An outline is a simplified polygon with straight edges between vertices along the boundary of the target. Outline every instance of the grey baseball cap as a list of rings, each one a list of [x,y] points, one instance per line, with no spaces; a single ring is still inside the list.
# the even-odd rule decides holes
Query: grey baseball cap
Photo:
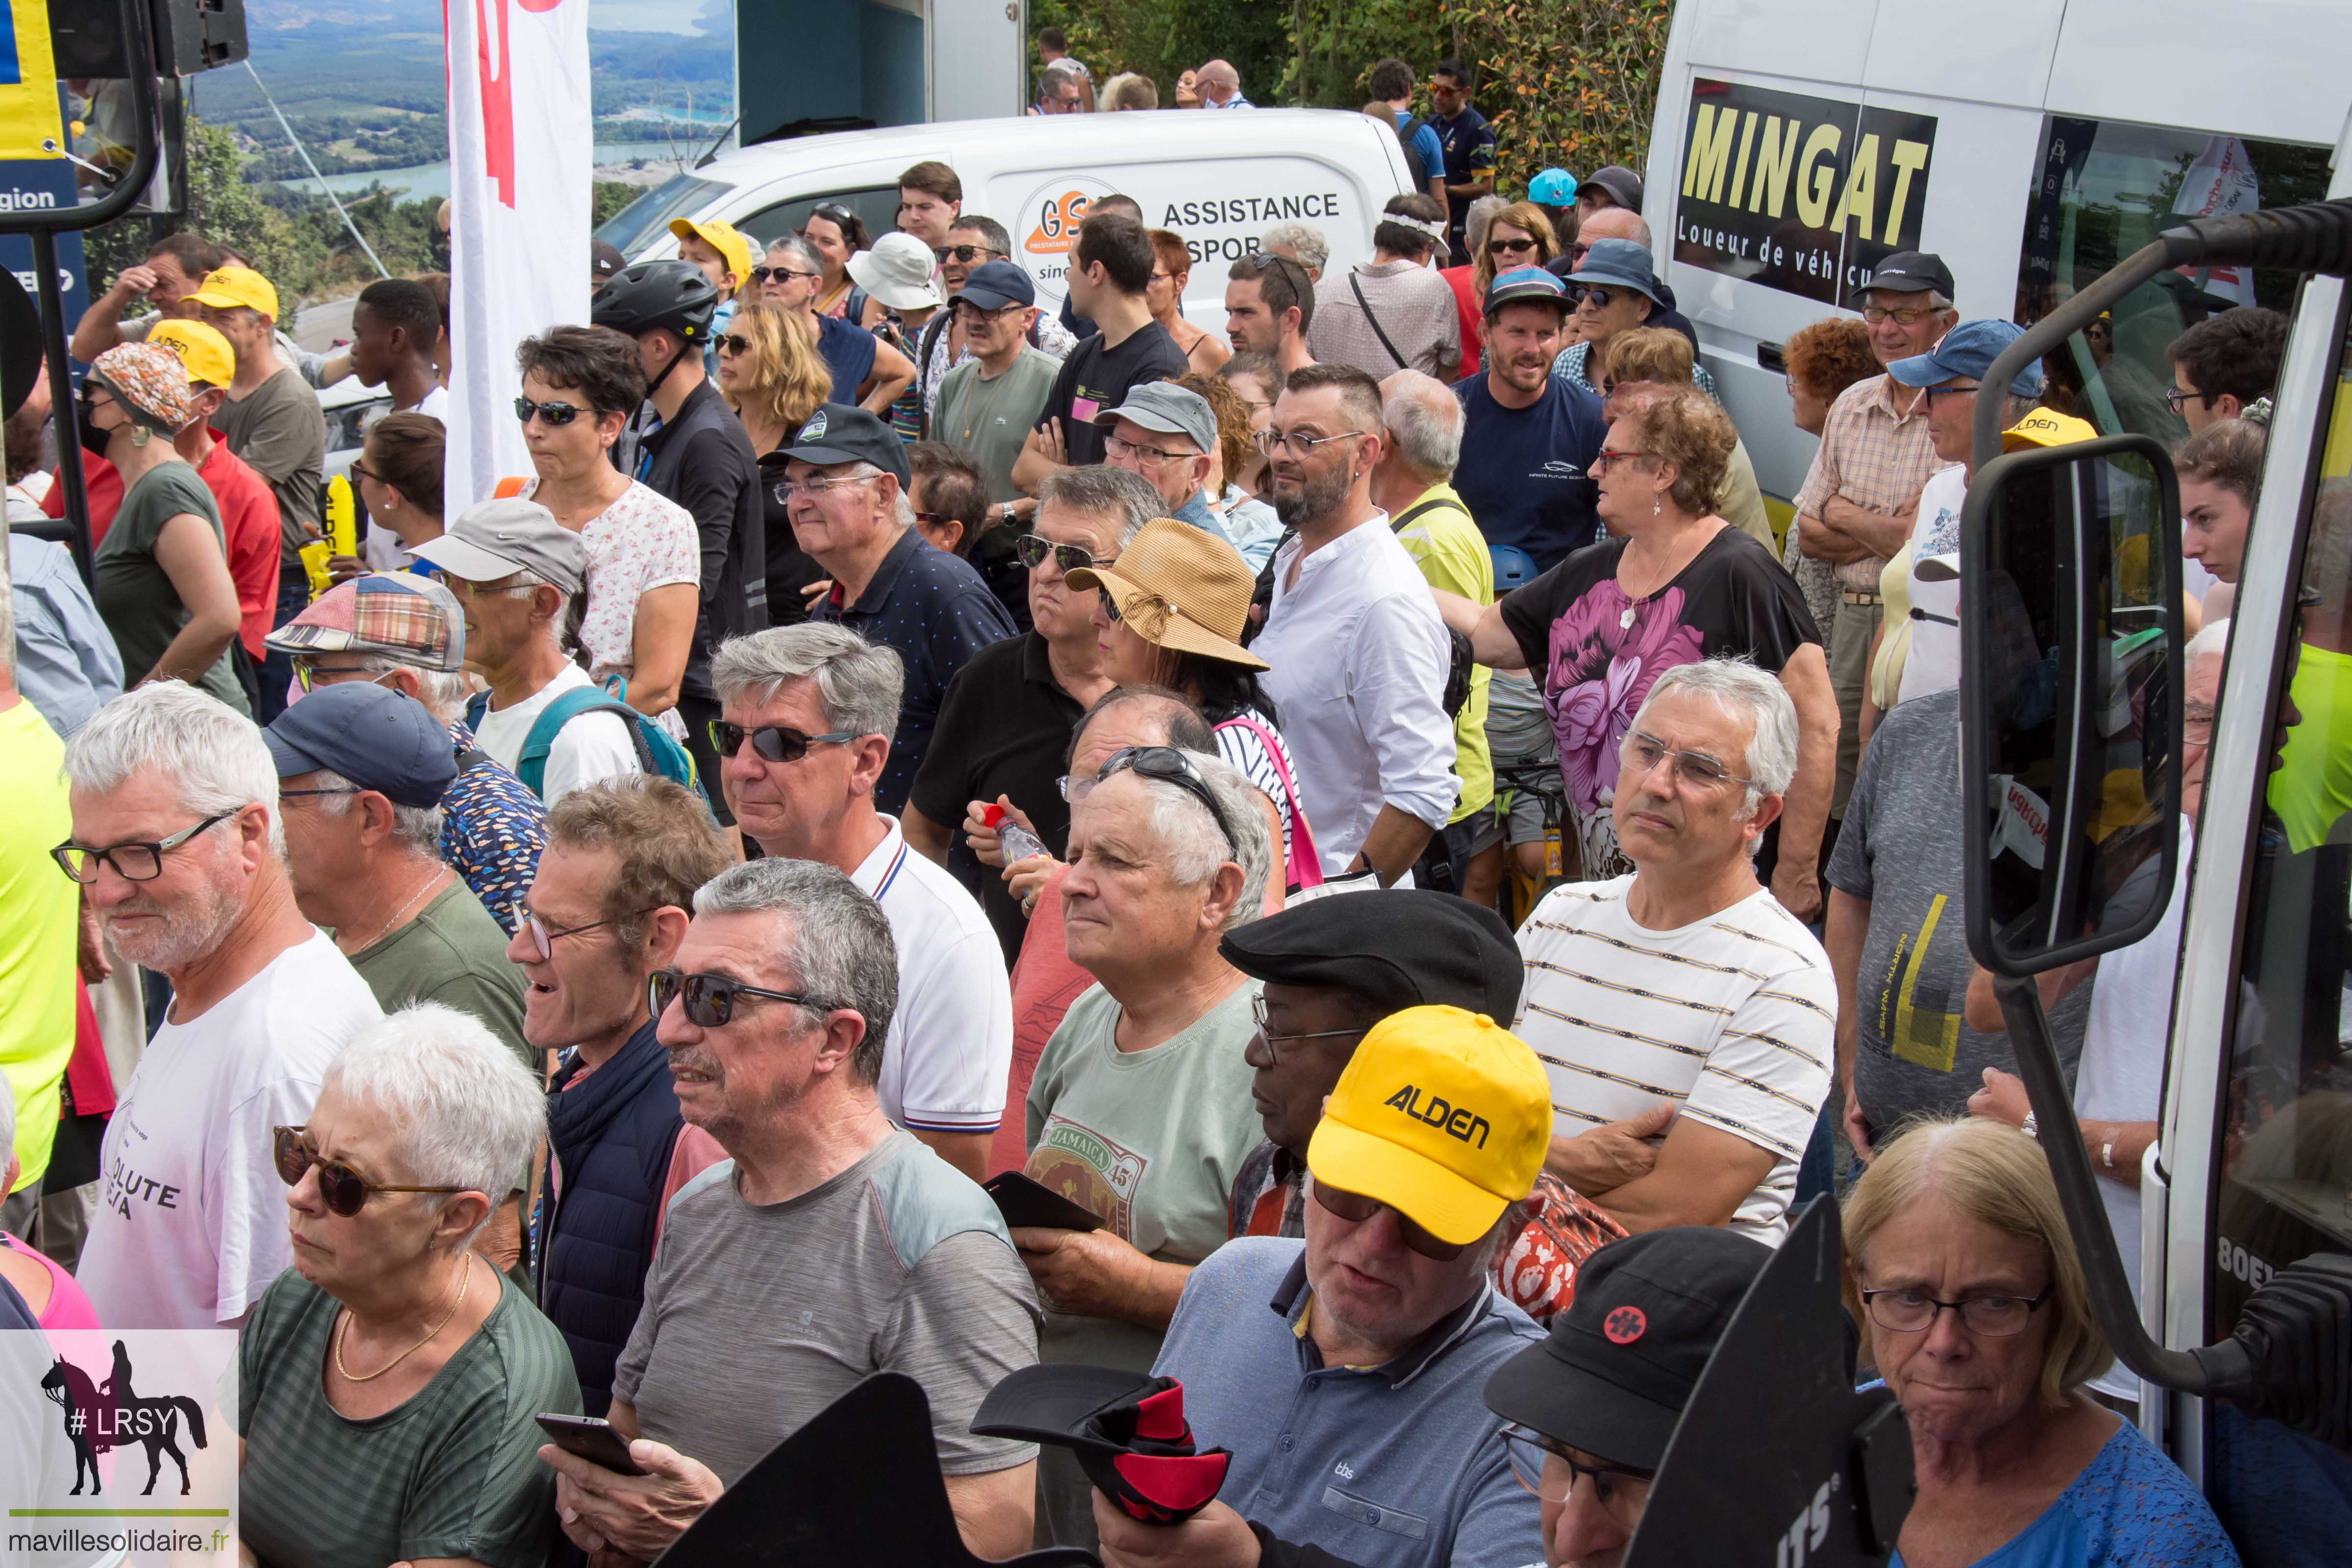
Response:
[[[584,582],[587,559],[582,538],[558,522],[550,510],[532,500],[509,497],[479,502],[460,514],[441,536],[415,546],[412,553],[455,577],[475,583],[493,582],[517,573],[527,573],[569,596],[579,592]]]
[[[1208,402],[1200,394],[1168,382],[1152,382],[1134,386],[1119,407],[1098,412],[1092,422],[1107,429],[1121,418],[1156,433],[1188,437],[1203,455],[1218,450],[1218,434],[1214,415]]]

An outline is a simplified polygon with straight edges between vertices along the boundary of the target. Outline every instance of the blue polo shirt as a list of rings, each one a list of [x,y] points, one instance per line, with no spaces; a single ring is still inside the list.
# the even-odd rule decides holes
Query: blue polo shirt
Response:
[[[991,644],[1018,635],[1018,628],[976,570],[966,560],[937,550],[908,527],[894,545],[855,605],[841,604],[839,584],[811,611],[811,619],[845,624],[869,642],[890,647],[900,656],[906,677],[899,719],[890,754],[875,793],[877,809],[894,816],[902,812],[931,739],[949,679],[975,654]]]
[[[1483,1403],[1484,1384],[1501,1363],[1545,1336],[1528,1316],[1486,1288],[1403,1353],[1374,1368],[1326,1367],[1311,1337],[1297,1331],[1309,1300],[1303,1240],[1247,1237],[1227,1242],[1189,1278],[1153,1371],[1183,1384],[1186,1413],[1201,1443],[1228,1447],[1234,1454],[1219,1498],[1278,1540],[1311,1543],[1361,1568],[1496,1568],[1544,1560],[1538,1503],[1513,1477],[1500,1434],[1502,1423]]]
[[[1549,570],[1573,551],[1606,537],[1596,513],[1597,489],[1589,467],[1602,447],[1608,426],[1597,395],[1554,374],[1538,401],[1524,409],[1507,408],[1495,401],[1484,372],[1456,384],[1454,390],[1465,407],[1465,423],[1454,486],[1490,546],[1513,546],[1528,553],[1539,572]]]

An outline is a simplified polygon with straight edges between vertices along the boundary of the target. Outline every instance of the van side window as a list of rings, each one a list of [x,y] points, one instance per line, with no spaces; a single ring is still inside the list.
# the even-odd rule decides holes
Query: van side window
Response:
[[[2030,325],[2165,230],[2199,216],[2226,216],[2325,198],[2329,149],[2116,121],[2054,116],[2046,118],[2021,251],[2015,320]],[[2184,421],[2165,402],[2174,376],[2165,349],[2179,333],[2219,310],[2249,304],[2291,311],[2296,285],[2294,274],[2263,270],[2247,275],[2228,269],[2159,274],[2044,361],[2049,405],[2087,419],[2104,433],[2134,430],[2172,447],[2188,434]]]
[[[822,204],[836,204],[848,207],[862,222],[871,237],[896,231],[899,190],[894,185],[837,192],[795,198],[766,208],[735,222],[735,227],[762,247],[783,234],[799,232],[813,209]]]

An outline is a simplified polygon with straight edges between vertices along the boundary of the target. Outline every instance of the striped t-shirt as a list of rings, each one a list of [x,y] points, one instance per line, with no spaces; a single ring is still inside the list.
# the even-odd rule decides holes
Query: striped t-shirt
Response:
[[[1764,1182],[1740,1203],[1730,1229],[1772,1246],[1783,1239],[1796,1170],[1831,1084],[1837,991],[1827,956],[1818,942],[1764,889],[1706,920],[1666,931],[1638,926],[1626,907],[1630,876],[1558,888],[1538,905],[1517,934],[1527,978],[1514,1030],[1538,1052],[1550,1079],[1557,1134],[1569,1137],[1642,1112],[1661,1098],[1681,1102],[1680,1113],[1772,1152],[1775,1163]]]

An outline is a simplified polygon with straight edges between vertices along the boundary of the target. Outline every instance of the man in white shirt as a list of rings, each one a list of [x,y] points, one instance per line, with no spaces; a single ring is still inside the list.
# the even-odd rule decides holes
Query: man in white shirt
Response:
[[[100,1197],[76,1276],[110,1329],[235,1328],[290,1259],[283,1183],[274,1165],[272,1128],[305,1121],[327,1065],[352,1034],[382,1016],[367,986],[342,954],[298,912],[285,870],[276,770],[258,729],[223,704],[180,681],[152,681],[113,700],[78,731],[65,752],[74,833],[57,857],[83,887],[116,952],[169,977],[173,1002],[114,1110],[102,1146]]]
[[[905,679],[898,653],[839,625],[813,622],[731,639],[713,657],[713,681],[723,709],[717,741],[725,797],[743,832],[769,856],[813,860],[836,867],[878,903],[897,940],[898,973],[897,1009],[876,1087],[883,1111],[976,1181],[985,1173],[988,1147],[1003,1116],[1012,1059],[1012,1014],[1002,950],[977,901],[946,869],[908,848],[897,818],[877,811],[872,797],[890,752]]]
[[[1423,577],[1370,494],[1385,438],[1380,384],[1351,365],[1315,365],[1291,374],[1268,428],[1275,502],[1283,521],[1297,534],[1276,552],[1273,604],[1253,650],[1273,667],[1261,679],[1278,710],[1326,875],[1372,868],[1387,885],[1406,875],[1458,797],[1453,726],[1442,704],[1453,648]]]
[[[604,700],[584,671],[565,656],[558,637],[568,605],[583,586],[587,556],[582,541],[536,501],[504,498],[478,503],[460,515],[442,536],[420,544],[415,554],[436,568],[460,601],[465,616],[466,667],[482,676],[491,689],[467,708],[468,721],[483,751],[523,780],[550,807],[574,788],[642,772],[630,720],[610,711],[572,711]]]
[[[1708,659],[1673,668],[1656,679],[1623,742],[1612,816],[1633,875],[1556,889],[1535,908],[1517,937],[1528,972],[1514,1031],[1535,1049],[1551,1079],[1556,1131],[1546,1166],[1633,1231],[1691,1225],[1722,1226],[1771,1246],[1784,1238],[1797,1167],[1832,1082],[1837,984],[1823,948],[1758,881],[1751,858],[1797,771],[1795,708],[1776,679],[1741,660]],[[1675,1110],[1649,1172],[1625,1180],[1609,1126],[1664,1105]]]

